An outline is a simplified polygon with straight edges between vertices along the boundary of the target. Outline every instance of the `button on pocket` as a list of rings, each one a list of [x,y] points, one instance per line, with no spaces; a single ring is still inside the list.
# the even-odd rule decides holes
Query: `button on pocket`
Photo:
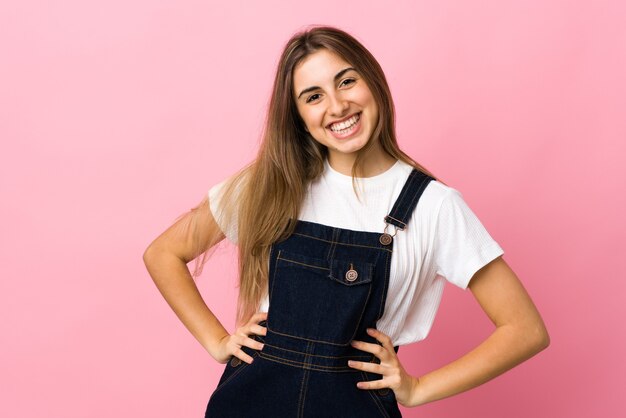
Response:
[[[230,364],[232,367],[236,367],[240,365],[242,361],[237,357],[232,356],[234,357],[230,360]]]
[[[348,282],[352,282],[356,280],[358,277],[358,272],[355,270],[353,268],[352,263],[350,266],[350,270],[347,271],[345,277]]]
[[[343,284],[351,286],[354,285],[367,284],[372,281],[373,265],[369,263],[362,262],[333,259],[331,263],[331,270],[330,277],[334,280]]]

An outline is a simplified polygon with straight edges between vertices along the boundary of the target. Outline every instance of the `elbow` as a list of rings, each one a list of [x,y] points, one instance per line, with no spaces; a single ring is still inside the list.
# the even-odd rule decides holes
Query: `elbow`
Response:
[[[150,259],[152,255],[152,251],[151,246],[148,246],[144,252],[142,257],[144,264],[148,264]]]
[[[142,257],[144,263],[146,267],[150,267],[149,266],[155,258],[157,250],[156,249],[154,245],[154,243],[151,243],[145,250]]]
[[[533,327],[529,339],[531,343],[533,354],[535,354],[546,349],[550,344],[550,337],[545,325],[542,323]]]
[[[541,339],[540,348],[541,346],[540,351],[546,349],[550,344],[550,337],[545,327],[543,327],[543,331]]]

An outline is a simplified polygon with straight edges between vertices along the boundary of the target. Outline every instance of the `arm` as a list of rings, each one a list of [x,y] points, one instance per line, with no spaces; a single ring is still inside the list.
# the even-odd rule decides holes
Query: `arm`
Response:
[[[549,343],[549,337],[542,320],[533,303],[515,274],[500,256],[474,274],[470,282],[469,287],[482,308],[496,326],[496,330],[478,346],[460,358],[419,378],[409,375],[401,364],[394,350],[390,337],[375,329],[366,330],[381,344],[368,343],[361,341],[352,341],[352,345],[359,349],[373,354],[380,359],[380,364],[368,362],[348,361],[349,367],[383,375],[380,380],[357,382],[357,388],[368,390],[388,387],[393,389],[397,400],[402,406],[413,407],[454,395],[475,387],[503,373],[547,347]]]
[[[469,284],[469,288],[484,311],[496,327],[493,333],[478,346],[460,358],[417,379],[413,386],[412,397],[409,406],[416,406],[454,395],[475,387],[488,381],[528,359],[549,345],[549,335],[540,315],[520,281],[502,257],[498,257],[475,273]]]
[[[231,336],[207,306],[202,298],[186,264],[203,252],[220,242],[224,237],[210,210],[207,197],[199,205],[170,227],[152,242],[144,252],[143,259],[150,275],[162,295],[181,321],[212,357],[221,363],[225,363],[231,354],[235,354],[247,361],[249,356],[238,348],[240,346],[229,340]],[[239,335],[236,341],[257,347],[258,342]]]

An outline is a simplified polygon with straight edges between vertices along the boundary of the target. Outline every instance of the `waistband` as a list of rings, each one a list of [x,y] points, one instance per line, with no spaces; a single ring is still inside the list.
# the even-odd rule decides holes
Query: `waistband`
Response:
[[[267,336],[251,335],[250,337],[265,344],[263,349],[258,352],[259,356],[268,360],[287,365],[300,368],[328,372],[358,372],[358,370],[348,366],[348,360],[354,360],[365,362],[381,363],[379,359],[371,353],[359,350],[349,345],[345,346],[333,345],[279,334],[267,329]],[[261,321],[259,325],[266,326],[266,321]],[[363,341],[371,342],[371,336],[368,340],[363,337]],[[398,352],[399,347],[394,347],[394,351]],[[251,349],[244,347],[249,354]]]

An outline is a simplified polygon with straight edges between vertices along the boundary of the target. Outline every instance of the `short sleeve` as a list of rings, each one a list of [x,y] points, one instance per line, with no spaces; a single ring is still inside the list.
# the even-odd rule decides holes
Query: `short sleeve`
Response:
[[[235,244],[237,243],[237,231],[236,213],[228,225],[226,222],[226,217],[223,212],[221,207],[222,197],[222,191],[228,179],[216,184],[208,190],[208,195],[209,205],[211,212],[219,227],[229,241]]]
[[[437,216],[434,241],[435,259],[437,267],[437,273],[453,284],[465,290],[475,272],[505,252],[489,234],[478,218],[465,202],[460,192],[451,187],[441,203]]]

